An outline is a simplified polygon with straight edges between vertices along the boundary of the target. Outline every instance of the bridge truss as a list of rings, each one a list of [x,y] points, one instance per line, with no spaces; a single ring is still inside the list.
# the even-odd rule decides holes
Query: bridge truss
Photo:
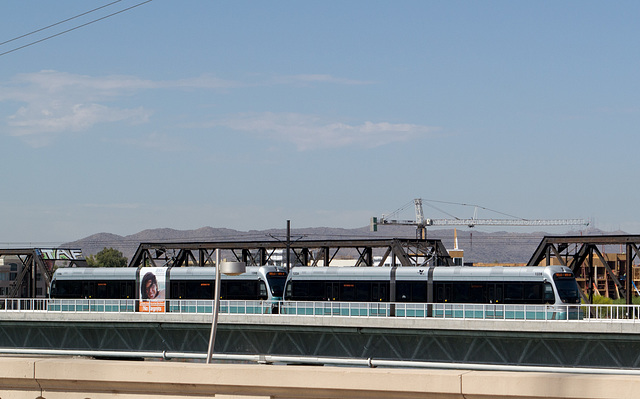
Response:
[[[178,267],[183,266],[214,266],[214,252],[218,249],[222,250],[223,257],[232,258],[227,260],[246,262],[248,266],[274,264],[277,257],[284,264],[282,252],[288,249],[291,255],[290,265],[330,266],[340,251],[358,255],[354,266],[382,266],[389,258],[392,265],[405,266],[419,266],[427,263],[436,265],[453,266],[453,261],[440,239],[409,239],[395,238],[390,239],[328,240],[300,240],[288,242],[282,241],[212,242],[177,242],[141,243],[129,264],[130,267],[156,266]],[[380,254],[381,258],[378,262],[374,260],[374,254]]]
[[[0,249],[0,258],[10,257],[14,257],[21,267],[16,268],[16,277],[12,279],[6,297],[15,298],[19,297],[26,298],[47,297],[47,289],[50,285],[54,270],[61,262],[69,266],[87,266],[86,261],[80,249],[65,249],[61,248],[51,249],[33,248],[19,249]]]
[[[640,260],[640,235],[600,235],[596,236],[545,236],[530,259],[528,265],[535,266],[543,264],[548,265],[554,263],[570,267],[576,276],[580,276],[583,269],[587,280],[586,285],[585,299],[591,304],[596,283],[594,270],[595,266],[603,266],[608,276],[614,283],[621,295],[625,299],[627,304],[632,304],[634,287],[633,268],[634,260]],[[624,270],[616,272],[611,268],[602,252],[597,246],[624,246],[626,255]]]

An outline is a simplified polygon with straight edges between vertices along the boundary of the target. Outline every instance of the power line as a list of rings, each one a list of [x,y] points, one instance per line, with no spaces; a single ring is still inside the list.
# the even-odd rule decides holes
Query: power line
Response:
[[[40,32],[53,27],[83,16],[107,7],[122,1],[123,0],[117,0],[113,2],[91,10],[75,16],[68,18],[64,20],[47,26],[25,34],[16,37],[0,43],[0,46],[9,43]]]
[[[132,6],[97,19],[88,22],[55,34],[32,42],[15,48],[2,53],[0,53],[0,57],[42,42],[70,32],[100,21],[127,11],[153,1],[154,0],[147,0]],[[12,39],[7,42],[10,42],[17,39]],[[32,33],[22,36],[22,37],[30,35]],[[48,28],[43,28],[38,31],[40,31]],[[55,24],[51,26],[58,25]],[[36,31],[31,33],[38,32]]]

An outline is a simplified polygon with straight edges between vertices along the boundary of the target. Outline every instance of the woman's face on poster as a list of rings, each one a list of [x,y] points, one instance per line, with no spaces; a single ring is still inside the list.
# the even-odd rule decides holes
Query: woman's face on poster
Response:
[[[155,284],[152,280],[148,280],[145,285],[145,290],[147,294],[147,297],[151,299],[155,298],[158,294],[158,289],[157,284]]]

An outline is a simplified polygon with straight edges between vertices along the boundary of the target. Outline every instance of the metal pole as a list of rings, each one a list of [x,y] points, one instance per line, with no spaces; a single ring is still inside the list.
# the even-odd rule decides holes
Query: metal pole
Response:
[[[633,303],[633,293],[632,289],[633,285],[633,268],[632,266],[633,262],[634,254],[632,250],[632,243],[626,243],[626,257],[625,272],[626,278],[625,282],[626,304],[631,306]],[[631,313],[631,307],[630,309],[630,315]]]
[[[217,326],[218,317],[219,309],[220,285],[220,250],[219,247],[216,251],[215,278],[214,297],[213,310],[213,314],[210,337],[208,348],[206,363],[209,364],[211,361],[214,345]]]
[[[290,271],[290,250],[291,246],[290,239],[291,241],[290,234],[290,220],[287,220],[287,230],[286,235],[287,233],[286,242],[286,265],[287,273],[291,272]]]

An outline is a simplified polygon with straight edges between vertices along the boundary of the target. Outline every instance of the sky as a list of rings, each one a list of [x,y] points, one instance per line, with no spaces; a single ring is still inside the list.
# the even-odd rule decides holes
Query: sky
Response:
[[[435,201],[425,208],[425,218],[472,217],[478,204],[478,218],[589,219],[593,228],[640,234],[638,159],[640,115],[640,1],[560,1],[283,1],[65,0],[5,0],[0,3],[0,175],[3,191],[0,201],[0,247],[68,242],[101,232],[128,235],[152,228],[195,229],[209,225],[245,231],[278,228],[327,227],[354,228],[368,226],[370,218],[403,209],[398,218],[413,219],[413,198]]]

